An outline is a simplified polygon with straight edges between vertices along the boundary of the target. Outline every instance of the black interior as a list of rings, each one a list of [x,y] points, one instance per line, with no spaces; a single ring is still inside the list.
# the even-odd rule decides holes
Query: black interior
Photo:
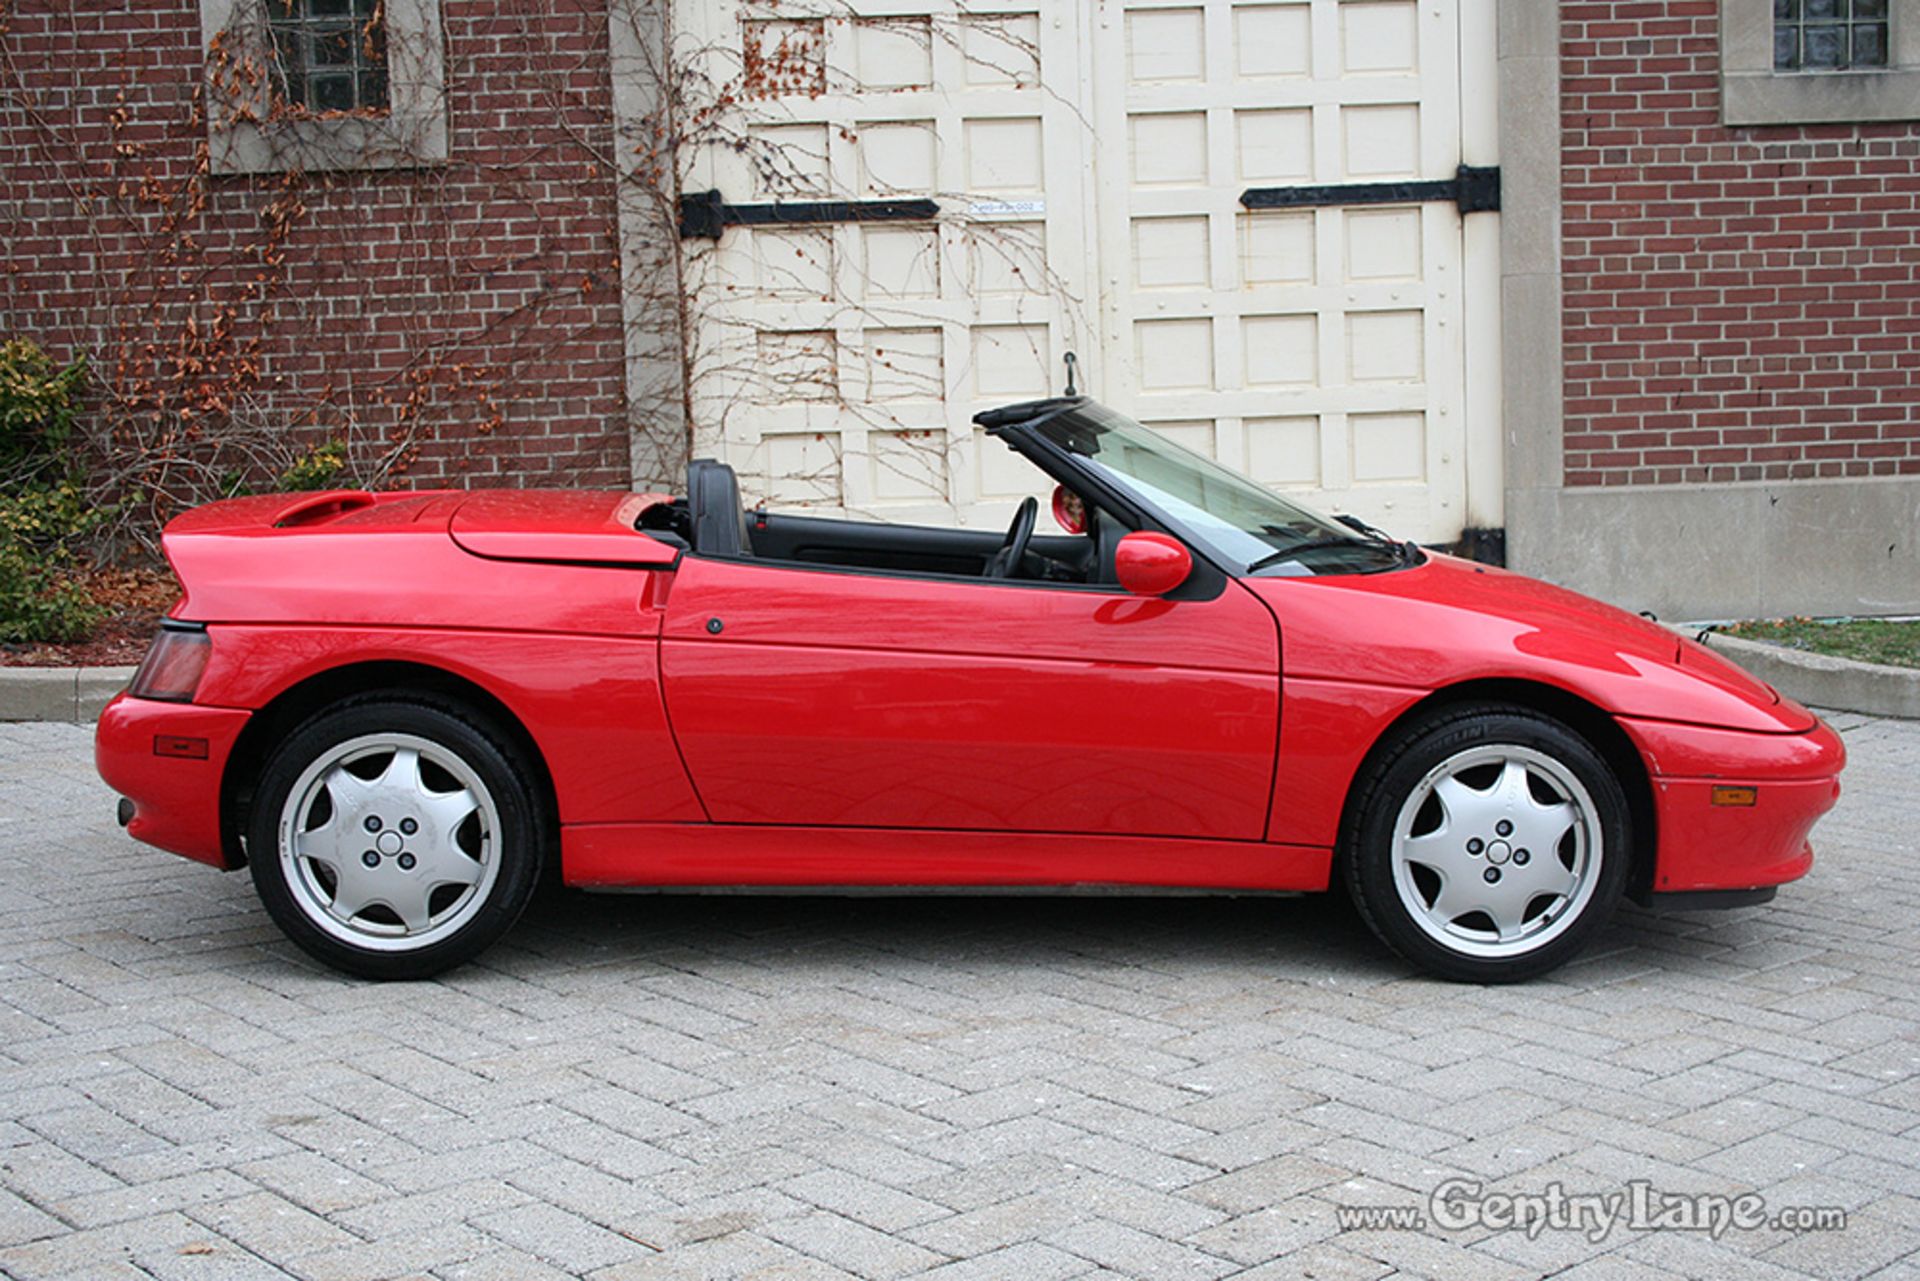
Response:
[[[689,465],[689,500],[647,510],[640,527],[688,544],[696,554],[899,573],[987,577],[991,568],[1004,568],[1007,579],[1104,585],[1115,585],[1114,550],[1128,527],[1088,502],[1091,528],[1084,534],[1034,532],[1017,564],[993,564],[1008,542],[1008,532],[854,521],[744,510],[732,468],[712,460],[696,460]],[[1051,517],[1041,516],[1041,525],[1051,525]]]

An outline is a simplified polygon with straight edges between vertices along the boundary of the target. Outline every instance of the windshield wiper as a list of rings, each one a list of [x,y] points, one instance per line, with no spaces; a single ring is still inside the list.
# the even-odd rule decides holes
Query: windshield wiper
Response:
[[[1352,529],[1389,547],[1393,548],[1401,565],[1406,566],[1418,563],[1423,555],[1417,543],[1411,540],[1399,540],[1358,517],[1350,514],[1339,514],[1333,518]]]
[[[1399,544],[1383,539],[1376,541],[1364,541],[1349,537],[1331,537],[1311,540],[1264,556],[1252,563],[1246,572],[1251,573],[1272,565],[1282,563],[1316,551],[1355,548],[1368,550],[1391,549],[1397,554],[1402,554]]]
[[[1384,542],[1395,542],[1385,532],[1352,514],[1337,514],[1333,518],[1340,523],[1368,537]]]

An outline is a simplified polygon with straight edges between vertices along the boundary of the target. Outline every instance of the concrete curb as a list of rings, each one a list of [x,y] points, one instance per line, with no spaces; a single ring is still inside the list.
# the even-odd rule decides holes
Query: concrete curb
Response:
[[[1808,652],[1711,631],[1700,638],[1707,646],[1805,705],[1883,716],[1920,719],[1920,670],[1868,663]],[[1697,634],[1697,629],[1678,628],[1688,634]]]
[[[84,723],[95,720],[107,702],[128,685],[137,668],[131,666],[50,668],[0,667],[0,722],[49,721]]]

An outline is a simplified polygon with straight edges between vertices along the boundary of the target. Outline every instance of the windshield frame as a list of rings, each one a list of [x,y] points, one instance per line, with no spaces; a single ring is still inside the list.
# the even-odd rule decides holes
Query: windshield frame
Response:
[[[1376,531],[1366,532],[1296,501],[1163,436],[1138,421],[1089,398],[1061,399],[1031,403],[1031,416],[1015,417],[1022,405],[991,411],[996,421],[983,426],[1038,465],[1042,455],[1059,461],[1086,480],[1108,507],[1117,499],[1186,543],[1227,574],[1239,578],[1319,576],[1389,572],[1425,562],[1413,544],[1397,542]],[[1301,535],[1291,543],[1270,542],[1273,526],[1247,531],[1118,467],[1098,465],[1096,453],[1077,450],[1057,438],[1062,421],[1099,433],[1112,432],[1158,457],[1279,509]],[[1287,555],[1300,548],[1306,561]]]

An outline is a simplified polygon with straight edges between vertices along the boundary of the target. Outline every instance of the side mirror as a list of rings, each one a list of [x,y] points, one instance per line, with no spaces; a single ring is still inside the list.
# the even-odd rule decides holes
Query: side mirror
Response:
[[[1086,508],[1079,496],[1062,485],[1056,485],[1052,493],[1051,506],[1054,519],[1067,533],[1078,535],[1086,532],[1088,525]]]
[[[1165,534],[1153,531],[1137,531],[1126,534],[1117,545],[1115,555],[1115,571],[1120,584],[1131,594],[1158,597],[1174,590],[1187,580],[1192,570],[1191,554],[1179,541]]]

